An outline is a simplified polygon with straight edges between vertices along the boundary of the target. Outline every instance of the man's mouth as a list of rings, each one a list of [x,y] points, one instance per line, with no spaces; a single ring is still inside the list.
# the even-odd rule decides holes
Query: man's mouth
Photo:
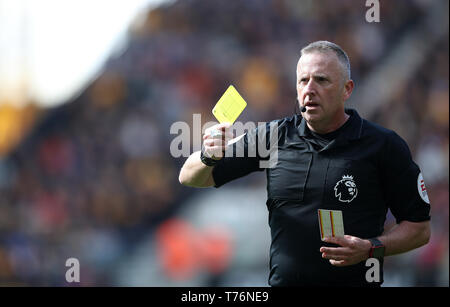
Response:
[[[305,107],[310,108],[314,108],[319,107],[319,104],[312,102],[306,102],[305,105]]]

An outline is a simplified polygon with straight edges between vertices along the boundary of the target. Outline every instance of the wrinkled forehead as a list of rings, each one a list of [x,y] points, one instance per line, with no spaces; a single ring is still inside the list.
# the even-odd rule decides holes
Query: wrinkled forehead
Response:
[[[297,64],[297,75],[302,74],[310,74],[314,73],[327,74],[332,74],[336,73],[338,74],[342,73],[342,66],[339,61],[337,55],[330,51],[314,51],[309,53],[303,54],[300,58]]]

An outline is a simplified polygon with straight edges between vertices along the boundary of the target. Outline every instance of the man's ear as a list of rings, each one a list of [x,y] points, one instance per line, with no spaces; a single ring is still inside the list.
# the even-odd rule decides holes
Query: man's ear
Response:
[[[350,79],[349,81],[348,79],[344,85],[343,92],[343,98],[345,102],[351,95],[354,88],[354,84],[353,80]]]

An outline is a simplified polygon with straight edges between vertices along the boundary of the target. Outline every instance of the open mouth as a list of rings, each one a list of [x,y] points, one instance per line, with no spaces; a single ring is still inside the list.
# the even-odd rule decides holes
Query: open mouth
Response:
[[[319,107],[319,104],[313,103],[307,103],[306,106],[308,108],[312,108],[310,109],[315,108]]]

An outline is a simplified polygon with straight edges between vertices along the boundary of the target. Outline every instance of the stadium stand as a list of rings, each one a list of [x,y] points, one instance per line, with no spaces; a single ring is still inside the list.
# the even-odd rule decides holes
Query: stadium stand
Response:
[[[202,114],[202,123],[214,120],[210,110],[229,84],[234,84],[249,104],[239,120],[258,122],[289,116],[294,112],[295,90],[295,67],[301,47],[311,41],[325,39],[338,43],[347,51],[351,60],[353,77],[357,87],[367,79],[380,63],[394,52],[398,42],[419,22],[426,17],[434,1],[383,1],[380,24],[369,24],[364,20],[365,4],[356,5],[354,1],[253,1],[186,0],[171,2],[149,11],[143,23],[130,28],[128,46],[123,53],[109,59],[100,76],[77,97],[63,106],[48,110],[31,132],[0,164],[0,285],[64,285],[65,259],[76,256],[81,262],[81,286],[134,284],[123,276],[124,267],[135,274],[140,252],[147,258],[144,264],[155,268],[137,282],[145,286],[174,285],[224,285],[236,281],[235,285],[259,285],[266,280],[267,263],[260,261],[252,267],[253,277],[243,281],[231,278],[238,265],[235,257],[243,246],[235,238],[241,230],[228,227],[225,232],[201,231],[185,220],[179,220],[179,214],[191,199],[200,199],[205,190],[190,189],[180,185],[177,179],[184,158],[173,158],[169,151],[171,141],[170,126],[178,120],[192,124],[192,113]],[[422,63],[382,104],[369,114],[363,109],[358,110],[370,119],[398,132],[410,145],[414,157],[423,170],[432,206],[432,238],[429,244],[413,252],[386,259],[386,285],[429,286],[448,285],[448,116],[448,26],[445,34],[422,56]],[[210,259],[206,271],[189,258],[190,248],[185,241],[203,242],[205,259]],[[264,192],[264,176],[251,176],[230,184],[231,189],[246,185],[252,190]],[[250,251],[248,257],[259,257],[257,253],[269,253],[263,248]],[[184,229],[184,237],[176,236],[176,229]],[[184,268],[185,275],[170,274]],[[263,203],[256,209],[267,210]],[[150,252],[141,252],[151,244]],[[351,104],[358,108],[358,100]]]

